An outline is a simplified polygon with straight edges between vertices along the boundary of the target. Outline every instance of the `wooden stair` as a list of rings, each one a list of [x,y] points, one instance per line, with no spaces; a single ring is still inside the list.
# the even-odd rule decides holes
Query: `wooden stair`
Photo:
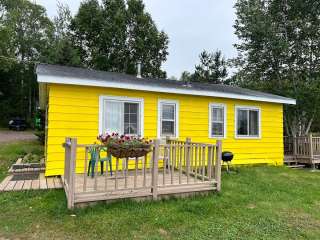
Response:
[[[296,169],[300,169],[305,168],[305,165],[301,164],[296,164],[292,165],[287,165],[288,168]]]

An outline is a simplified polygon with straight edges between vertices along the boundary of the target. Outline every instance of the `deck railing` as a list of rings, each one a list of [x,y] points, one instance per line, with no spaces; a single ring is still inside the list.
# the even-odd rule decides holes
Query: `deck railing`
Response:
[[[185,141],[167,140],[165,144],[161,144],[159,138],[154,140],[152,146],[152,151],[144,157],[138,158],[113,158],[112,163],[112,175],[107,163],[103,168],[105,173],[101,175],[98,170],[101,168],[100,164],[96,164],[95,174],[93,178],[87,175],[90,157],[90,153],[89,149],[95,145],[89,145],[77,144],[77,139],[73,138],[66,138],[66,142],[62,145],[65,147],[65,172],[63,178],[69,208],[73,208],[75,204],[80,203],[104,200],[109,200],[123,198],[130,198],[149,197],[153,199],[166,195],[178,194],[213,190],[220,191],[221,187],[221,152],[222,146],[220,140],[215,144],[208,144],[191,142],[191,138]],[[78,168],[75,164],[79,164]]]
[[[310,134],[307,136],[290,137],[286,136],[284,138],[284,153],[285,157],[292,157],[296,159],[300,162],[307,163],[312,165],[317,164],[320,160],[320,137],[312,136],[314,135]]]

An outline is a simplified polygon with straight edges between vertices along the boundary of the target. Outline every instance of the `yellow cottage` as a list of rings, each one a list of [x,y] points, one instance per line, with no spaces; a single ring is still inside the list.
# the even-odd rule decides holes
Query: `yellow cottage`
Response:
[[[46,176],[57,175],[62,175],[64,170],[64,150],[62,144],[67,136],[77,137],[80,144],[90,144],[95,142],[98,134],[106,132],[118,132],[124,134],[139,135],[151,139],[169,136],[182,139],[189,137],[195,142],[214,143],[218,139],[222,139],[223,150],[232,151],[235,156],[232,164],[253,164],[262,163],[278,165],[283,165],[283,104],[295,104],[295,100],[279,96],[231,86],[197,83],[186,83],[173,80],[142,78],[124,74],[106,72],[70,67],[42,64],[38,64],[36,71],[40,89],[40,106],[47,111],[46,128],[47,133],[46,142]]]

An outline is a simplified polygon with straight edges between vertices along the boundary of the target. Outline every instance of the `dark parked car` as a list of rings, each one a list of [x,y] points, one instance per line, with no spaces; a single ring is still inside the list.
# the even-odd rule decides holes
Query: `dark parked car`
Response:
[[[26,121],[20,118],[15,118],[9,121],[9,128],[10,130],[14,130],[21,131],[26,130],[27,126]]]

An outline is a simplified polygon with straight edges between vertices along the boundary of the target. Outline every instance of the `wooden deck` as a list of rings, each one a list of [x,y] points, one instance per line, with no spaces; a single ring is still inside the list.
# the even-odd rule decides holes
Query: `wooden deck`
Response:
[[[126,178],[124,174],[119,174],[116,181],[115,176],[108,176],[106,180],[106,175],[100,175],[95,178],[88,177],[87,179],[86,188],[84,189],[84,181],[85,176],[82,174],[76,174],[75,181],[75,202],[79,203],[84,202],[89,202],[91,196],[96,196],[92,199],[97,200],[96,197],[103,195],[108,197],[103,200],[111,200],[130,196],[131,193],[133,197],[152,197],[152,192],[150,191],[152,180],[152,173],[146,173],[145,178],[143,174],[138,174],[135,181],[134,171],[129,171]],[[180,175],[179,171],[174,171],[173,176],[167,169],[165,175],[163,171],[158,173],[158,196],[174,193],[185,193],[203,191],[211,191],[216,189],[216,181],[212,181],[204,183],[201,177],[195,177],[195,173],[188,178],[184,172]]]
[[[102,147],[98,145],[77,145],[77,138],[66,138],[66,142],[62,145],[65,147],[65,155],[64,176],[62,176],[63,184],[67,198],[68,204],[68,208],[73,208],[78,204],[100,201],[106,201],[126,198],[145,199],[151,199],[155,200],[170,196],[192,195],[196,193],[205,193],[209,191],[220,191],[221,187],[221,141],[217,141],[217,144],[193,143],[190,138],[185,141],[169,141],[165,144],[161,144],[159,139],[154,140],[152,146],[152,151],[143,157],[131,158],[113,158],[112,163],[113,175],[109,169],[103,176],[99,174],[99,164],[96,164],[96,175],[92,178],[84,174],[75,173],[81,169],[76,168],[76,164],[82,163],[84,167],[82,173],[87,173],[90,159],[89,156],[89,149],[93,147],[98,150]],[[84,148],[84,158],[78,157],[77,154],[79,148]],[[76,162],[77,158],[82,160]]]
[[[310,136],[288,137],[284,137],[284,163],[288,165],[295,164],[303,164],[310,165],[314,168],[318,165],[320,164],[320,137],[316,137],[311,134],[308,135]]]
[[[46,177],[45,178],[44,173],[40,173],[38,178],[37,179],[29,180],[22,180],[24,179],[18,180],[14,180],[14,176],[12,175],[7,176],[0,184],[0,192],[7,191],[16,191],[33,190],[37,190],[42,189],[40,190],[51,189],[58,189],[63,187],[60,177]]]

